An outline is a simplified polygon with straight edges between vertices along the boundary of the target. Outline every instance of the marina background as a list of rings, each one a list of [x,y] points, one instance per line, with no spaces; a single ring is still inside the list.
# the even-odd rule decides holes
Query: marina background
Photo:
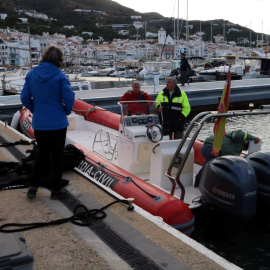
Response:
[[[202,229],[196,229],[191,238],[192,238],[226,259],[244,269],[250,270],[261,269],[270,269],[270,255],[268,248],[270,245],[269,228],[260,228],[248,227],[246,230],[230,238],[225,238],[219,235],[207,233]],[[225,28],[224,20],[229,20],[259,32],[268,34],[269,16],[263,12],[269,12],[265,7],[267,6],[266,0],[252,0],[233,2],[229,0],[222,9],[217,9],[222,12],[222,16],[216,12],[209,14],[209,8],[213,6],[213,1],[204,1],[197,4],[195,0],[188,1],[181,1],[180,17],[186,19],[192,19],[195,12],[200,11],[200,14],[193,18],[202,21],[206,15],[208,20],[214,20],[219,17],[223,17],[223,24]],[[249,116],[245,117],[228,119],[227,123],[226,130],[230,130],[240,128],[252,134],[260,137],[263,141],[262,150],[266,151],[270,151],[269,122],[269,116]],[[101,77],[88,79],[91,81],[93,91],[97,91],[103,89],[113,88],[130,87],[131,79],[113,78],[102,78]],[[198,139],[203,140],[213,132],[213,122],[209,121],[203,128],[199,135]],[[101,50],[96,52],[96,58],[104,59],[110,54],[106,54],[102,45]],[[167,16],[177,17],[175,5],[176,1],[173,0],[174,4],[165,10],[169,10],[172,14]],[[33,42],[33,55],[38,57],[40,48],[40,45]],[[24,59],[25,63],[30,62],[29,58],[29,54],[25,49],[25,54],[17,53],[24,56],[17,59]],[[153,85],[153,80],[145,80],[140,82],[142,86]],[[259,34],[256,38],[264,40],[263,35]],[[160,80],[160,85],[165,85],[165,81]],[[189,13],[186,5],[189,1]],[[152,5],[150,11],[153,11],[154,5]],[[135,9],[139,6],[137,1]],[[236,7],[240,3],[241,8]],[[199,7],[200,3],[204,7]],[[77,57],[75,61],[80,61]],[[127,6],[126,2],[122,4]],[[24,39],[28,38],[26,34]],[[67,45],[66,49],[71,47]],[[202,54],[202,45],[200,52]],[[76,54],[80,52],[76,50]]]

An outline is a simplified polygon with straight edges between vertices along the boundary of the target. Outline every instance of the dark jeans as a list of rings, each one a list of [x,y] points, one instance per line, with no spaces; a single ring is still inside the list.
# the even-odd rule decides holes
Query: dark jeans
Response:
[[[35,130],[34,132],[38,147],[38,156],[34,166],[33,174],[30,181],[30,185],[38,187],[40,183],[46,164],[50,163],[51,167],[50,168],[50,177],[52,184],[52,191],[60,191],[61,187],[62,172],[63,162],[63,153],[65,144],[66,134],[67,128],[58,130]]]
[[[183,135],[183,131],[176,131],[174,132],[169,132],[169,137],[171,141],[173,137],[174,140],[178,139],[182,139]]]
[[[187,73],[187,71],[181,71],[180,80],[181,80],[181,84],[184,85],[185,85],[185,84],[188,80],[186,75]]]
[[[217,157],[211,154],[213,146],[214,145],[206,143],[202,146],[201,151],[202,156],[206,159],[206,161],[198,173],[195,177],[195,182],[194,186],[197,187],[199,186],[200,181],[203,171],[204,168],[207,162]],[[221,156],[221,152],[220,151],[218,156]]]

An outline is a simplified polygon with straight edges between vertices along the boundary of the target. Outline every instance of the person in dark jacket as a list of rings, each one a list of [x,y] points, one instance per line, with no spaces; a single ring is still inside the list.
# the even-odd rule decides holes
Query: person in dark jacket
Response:
[[[127,105],[127,109],[129,113],[129,114],[142,113],[146,113],[146,110],[147,104],[143,103],[126,103],[126,104],[122,101],[127,101],[146,100],[153,101],[153,98],[143,91],[141,91],[140,87],[140,83],[137,81],[133,81],[132,86],[132,90],[128,90],[120,99],[120,101],[123,105]]]
[[[231,132],[227,132],[224,136],[222,141],[222,145],[218,156],[230,155],[239,156],[242,152],[243,150],[247,150],[249,141],[253,139],[255,144],[259,143],[260,139],[259,137],[256,137],[248,133],[243,131],[240,129]],[[206,160],[205,164],[203,166],[195,177],[195,180],[194,187],[198,187],[199,185],[203,170],[207,162],[217,157],[213,155],[212,156],[212,151],[214,139],[214,135],[211,135],[205,139],[204,144],[201,149],[201,153]]]
[[[177,86],[177,82],[175,77],[167,77],[166,82],[166,87],[158,95],[156,99],[157,104],[156,105],[157,110],[162,113],[163,119],[162,125],[164,134],[168,134],[170,138],[179,139],[183,138],[184,125],[186,121],[186,117],[190,114],[191,109],[186,93]]]
[[[30,180],[30,186],[27,193],[28,199],[34,199],[41,181],[43,170],[49,159],[51,159],[51,180],[52,184],[51,199],[59,199],[68,195],[67,191],[61,188],[62,170],[62,159],[65,143],[67,127],[69,125],[67,117],[71,112],[75,99],[75,95],[71,88],[70,82],[65,74],[59,69],[63,62],[63,54],[61,50],[54,46],[47,48],[43,54],[40,64],[29,72],[26,77],[24,86],[20,96],[22,104],[33,113],[32,125],[34,130],[35,137],[38,147],[38,156],[34,166],[33,173]]]
[[[184,53],[182,53],[180,54],[181,58],[180,65],[181,77],[180,75],[181,85],[184,86],[187,81],[187,72],[191,70],[190,64],[188,62],[186,58]]]

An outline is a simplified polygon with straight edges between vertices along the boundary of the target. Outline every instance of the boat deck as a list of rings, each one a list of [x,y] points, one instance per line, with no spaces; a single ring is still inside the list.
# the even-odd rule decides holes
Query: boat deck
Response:
[[[102,126],[92,122],[88,125],[86,125],[83,117],[73,113],[68,117],[70,124],[67,134],[67,139],[68,143],[78,143],[85,148],[103,157],[109,162],[115,165],[119,166],[117,157],[118,153],[118,131],[109,128],[103,129],[99,128]],[[185,201],[190,207],[195,208],[201,204],[193,203],[193,201],[201,195],[199,189],[191,186],[185,188]],[[148,173],[133,173],[135,175],[143,180],[148,181],[150,180],[150,164]],[[201,167],[200,165],[194,163],[193,174],[193,183],[194,183],[196,175]],[[175,197],[180,198],[181,191],[179,187],[176,185]],[[170,183],[166,189],[163,188],[164,191],[170,194],[171,192],[171,185]],[[168,136],[164,139],[169,140]]]

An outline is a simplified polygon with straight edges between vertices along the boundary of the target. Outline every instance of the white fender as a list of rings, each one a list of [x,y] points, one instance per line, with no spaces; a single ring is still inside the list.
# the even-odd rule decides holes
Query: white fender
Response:
[[[19,124],[20,118],[20,111],[18,110],[13,116],[10,126],[15,129],[17,129]]]

